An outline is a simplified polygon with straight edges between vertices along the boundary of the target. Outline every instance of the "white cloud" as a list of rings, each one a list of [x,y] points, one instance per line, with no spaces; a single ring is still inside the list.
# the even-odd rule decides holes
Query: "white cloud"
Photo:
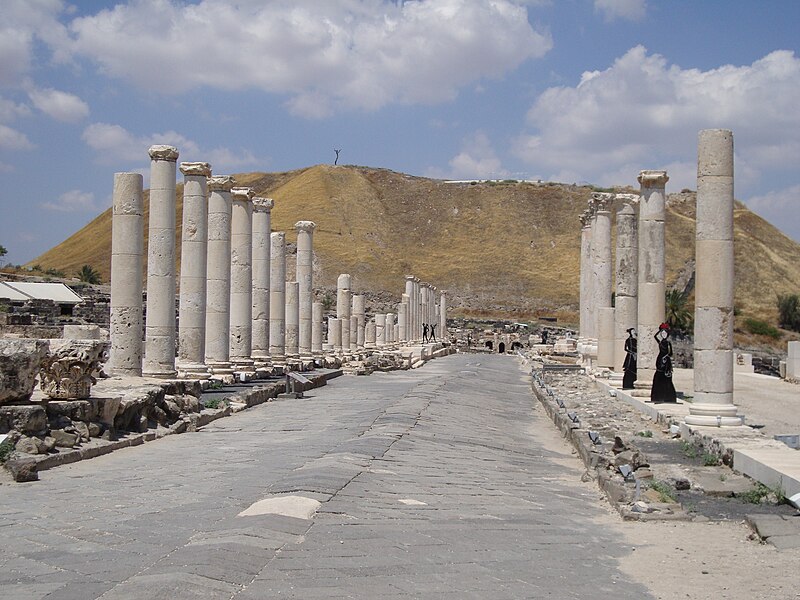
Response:
[[[102,164],[111,164],[149,163],[148,147],[158,144],[166,144],[176,146],[180,153],[179,161],[201,161],[210,162],[215,173],[222,173],[248,166],[264,164],[263,160],[257,158],[249,151],[244,149],[237,153],[225,147],[203,149],[197,143],[174,131],[170,131],[141,136],[135,135],[119,125],[104,123],[93,123],[84,130],[82,138],[87,145],[97,152],[97,161]]]
[[[32,144],[25,134],[18,131],[7,126],[0,124],[0,150],[29,150],[34,148],[34,144]]]
[[[662,56],[648,54],[644,47],[636,46],[618,59],[605,71],[585,72],[576,87],[552,87],[540,95],[526,117],[533,131],[516,139],[515,153],[527,163],[552,173],[574,173],[579,180],[636,185],[636,176],[642,168],[665,168],[671,164],[680,170],[668,185],[694,188],[691,164],[695,164],[697,132],[707,128],[728,128],[734,130],[737,152],[737,183],[757,181],[768,170],[795,169],[800,160],[800,111],[796,110],[796,98],[800,96],[800,60],[789,51],[776,51],[750,65],[721,67],[707,71],[670,65]],[[610,182],[611,175],[620,179]]]
[[[76,189],[65,192],[55,201],[49,201],[42,204],[42,207],[51,210],[63,212],[95,212],[98,208],[94,202],[94,194],[89,192],[85,192]]]
[[[89,113],[89,106],[82,100],[78,97],[72,94],[50,88],[42,89],[34,89],[28,91],[29,97],[36,108],[51,117],[59,121],[68,122],[74,122],[88,117]]]
[[[749,198],[746,203],[751,210],[758,213],[772,222],[781,222],[789,216],[798,225],[800,225],[800,217],[797,210],[800,205],[800,184],[783,189],[769,192],[765,194]],[[785,226],[782,222],[781,227]]]
[[[624,19],[632,21],[639,21],[644,18],[647,9],[646,0],[594,0],[595,11],[601,13],[604,17],[606,21],[613,21],[617,19]]]
[[[481,130],[463,139],[461,151],[449,161],[450,170],[444,170],[437,168],[428,169],[427,174],[431,177],[447,179],[494,179],[505,178],[510,175],[509,171],[503,167],[501,161],[497,156],[487,135]]]
[[[30,110],[25,104],[18,104],[10,100],[0,97],[0,122],[10,122],[14,120],[18,117],[28,116],[30,114]]]
[[[257,89],[289,96],[288,107],[295,114],[319,118],[339,109],[376,109],[391,103],[434,103],[452,99],[461,87],[488,78],[498,78],[526,60],[544,55],[553,45],[549,32],[534,30],[527,19],[527,8],[511,0],[423,0],[412,2],[364,2],[360,0],[277,0],[270,3],[205,0],[193,5],[160,0],[141,0],[72,21],[70,28],[74,40],[69,50],[97,62],[104,73],[130,81],[141,88],[166,93],[178,93],[205,86],[226,90]]]

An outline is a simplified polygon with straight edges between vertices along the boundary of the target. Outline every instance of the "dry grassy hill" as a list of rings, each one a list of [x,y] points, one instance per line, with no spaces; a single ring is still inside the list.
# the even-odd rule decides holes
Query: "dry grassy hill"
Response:
[[[451,292],[452,302],[473,314],[510,313],[520,316],[536,313],[575,314],[578,294],[580,215],[592,190],[588,187],[555,184],[501,183],[455,184],[374,168],[320,165],[301,170],[278,174],[250,173],[236,175],[237,185],[253,187],[260,196],[274,197],[273,230],[287,230],[287,241],[294,242],[294,223],[304,218],[318,223],[314,238],[317,282],[320,287],[334,287],[338,273],[351,272],[357,289],[402,293],[404,274],[412,273]],[[736,301],[741,313],[776,321],[775,294],[796,291],[800,276],[800,246],[742,205],[736,205]],[[89,263],[107,280],[109,276],[111,217],[109,209],[68,239],[30,263],[72,272]],[[670,195],[667,219],[668,284],[672,284],[694,259],[694,193]],[[182,186],[178,185],[178,224],[182,213]]]

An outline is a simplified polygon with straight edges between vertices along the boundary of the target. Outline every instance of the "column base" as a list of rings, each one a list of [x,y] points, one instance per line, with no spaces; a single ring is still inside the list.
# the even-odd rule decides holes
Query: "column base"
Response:
[[[206,380],[211,378],[211,374],[208,367],[204,364],[196,363],[178,363],[177,368],[177,376],[179,379],[196,380]]]
[[[689,404],[690,414],[685,417],[684,422],[688,425],[716,427],[727,426],[735,427],[744,425],[744,417],[737,415],[737,408],[735,405]]]
[[[645,398],[649,399],[651,395],[652,387],[652,381],[641,381],[637,379],[634,383],[634,388],[630,392],[631,396],[639,398]]]
[[[175,379],[177,376],[177,370],[166,370],[149,369],[147,370],[143,370],[142,377],[148,378],[161,379]]]
[[[233,375],[233,369],[230,362],[214,361],[207,361],[206,365],[212,376],[223,375]]]

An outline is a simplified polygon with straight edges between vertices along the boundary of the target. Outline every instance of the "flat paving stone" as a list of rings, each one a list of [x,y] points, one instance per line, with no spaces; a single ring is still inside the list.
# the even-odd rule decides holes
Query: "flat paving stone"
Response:
[[[160,599],[389,598],[651,598],[646,589],[617,570],[617,559],[632,550],[624,540],[598,523],[604,509],[594,494],[564,475],[563,458],[537,442],[537,429],[552,427],[530,393],[530,381],[512,356],[452,355],[408,371],[339,378],[301,399],[269,402],[215,422],[198,432],[175,436],[42,473],[38,484],[2,486],[0,510],[0,596],[5,600],[40,598]],[[278,514],[236,515],[280,491],[322,502],[316,513],[300,518]]]

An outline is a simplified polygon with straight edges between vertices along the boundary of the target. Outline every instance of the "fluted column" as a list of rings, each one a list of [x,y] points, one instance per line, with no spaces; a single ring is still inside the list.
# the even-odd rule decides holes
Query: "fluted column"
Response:
[[[179,168],[184,177],[179,311],[178,348],[178,370],[181,377],[197,379],[207,379],[210,374],[205,364],[205,336],[208,226],[208,203],[207,178],[211,176],[211,166],[204,162],[182,162]]]
[[[313,278],[313,233],[316,227],[315,223],[308,221],[298,221],[295,225],[297,236],[296,274],[299,290],[299,329],[298,336],[299,354],[304,359],[309,359],[313,356],[311,352],[312,332]]]
[[[176,191],[176,161],[179,154],[174,146],[157,145],[150,147],[149,154],[151,159],[150,184],[148,260],[145,347],[143,375],[147,377],[168,378],[175,376],[176,315],[175,306],[176,279],[175,275]]]
[[[351,295],[351,276],[348,274],[340,274],[337,281],[337,317],[341,322],[342,351],[346,354],[350,353],[350,329]]]
[[[107,370],[111,375],[142,376],[143,340],[143,314],[142,291],[144,246],[143,191],[143,176],[137,173],[115,173],[113,187],[111,271],[110,330],[111,347]]]
[[[253,197],[253,227],[252,232],[253,254],[252,258],[253,272],[252,335],[252,356],[258,368],[266,367],[269,362],[269,328],[270,306],[271,211],[275,202],[270,198]]]
[[[212,374],[232,374],[230,362],[230,349],[229,345],[230,331],[231,220],[232,210],[231,190],[235,181],[231,176],[210,177],[207,183],[209,192],[208,209],[207,277],[206,302],[206,337],[205,352],[206,364],[210,369]]]
[[[270,235],[271,245],[270,270],[270,337],[269,342],[270,358],[274,366],[283,366],[286,360],[285,307],[285,280],[286,276],[285,241],[285,232],[275,232]]]
[[[617,238],[615,264],[616,269],[614,350],[614,371],[621,379],[623,370],[622,368],[626,355],[624,347],[628,329],[637,327],[638,297],[638,235],[636,211],[635,207],[638,203],[638,195],[630,194],[617,194],[617,199],[622,201],[616,213],[616,224]]]
[[[641,197],[639,207],[639,257],[638,310],[637,379],[635,386],[641,395],[649,395],[655,370],[655,365],[658,354],[658,345],[654,337],[665,317],[665,186],[668,180],[667,171],[651,170],[640,171],[638,179],[641,185]]]
[[[231,305],[230,358],[235,370],[249,373],[253,372],[254,363],[251,357],[252,345],[252,199],[256,193],[250,188],[233,188],[231,192],[232,198],[231,243]]]
[[[584,357],[587,353],[586,349],[591,336],[591,316],[592,312],[591,291],[592,280],[591,263],[591,232],[592,212],[591,208],[587,208],[580,216],[581,226],[580,282],[579,299],[580,304],[579,311],[579,351]]]
[[[359,350],[363,349],[365,345],[365,326],[366,322],[365,309],[365,297],[362,295],[353,295],[352,300],[352,312],[357,318],[356,345]]]
[[[614,314],[612,306],[613,281],[612,277],[613,265],[610,205],[614,194],[604,193],[593,193],[592,197],[596,207],[596,217],[592,239],[593,243],[593,267],[595,271],[596,284],[594,304],[598,343],[597,362],[598,367],[612,369],[614,365]]]
[[[714,129],[700,131],[698,147],[696,240],[695,332],[694,355],[694,397],[685,420],[688,425],[739,426],[745,424],[733,402],[734,383],[733,362],[734,291],[734,164],[733,135],[730,130]]]

